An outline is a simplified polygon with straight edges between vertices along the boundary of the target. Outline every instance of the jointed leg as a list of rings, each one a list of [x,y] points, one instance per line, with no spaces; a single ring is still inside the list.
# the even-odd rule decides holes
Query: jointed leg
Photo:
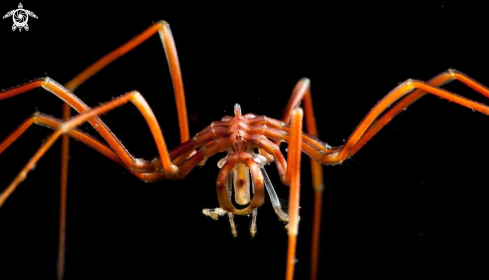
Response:
[[[341,148],[338,154],[334,156],[337,162],[341,162],[358,150],[379,130],[391,119],[405,108],[427,93],[435,95],[466,107],[480,112],[489,115],[489,106],[473,101],[437,87],[421,81],[412,80],[408,80],[402,83],[383,98],[365,117],[356,128],[347,141]],[[485,87],[461,73],[456,72],[452,70],[446,74],[442,74],[429,81],[435,83],[440,81],[445,83],[456,78],[473,89],[489,98],[489,89]],[[391,109],[385,113],[385,117],[376,120],[382,112],[398,100],[404,97],[404,99]],[[446,75],[452,75],[453,79],[448,79]],[[370,133],[366,129],[371,129]]]
[[[56,131],[47,139],[10,184],[0,195],[0,204],[1,206],[15,189],[19,183],[21,183],[26,177],[28,172],[34,167],[37,162],[54,143],[62,134],[67,133],[88,120],[117,107],[130,101],[135,101],[137,96],[141,95],[137,92],[130,92],[106,104],[100,106],[90,111],[84,113],[73,118],[69,121],[60,125]]]
[[[288,244],[286,275],[286,280],[291,280],[293,279],[295,264],[295,255],[297,243],[298,226],[299,218],[299,208],[300,186],[300,174],[301,152],[302,124],[303,113],[302,108],[298,107],[292,110],[291,135],[291,139],[289,143],[287,177],[290,184],[289,206],[289,210],[288,237],[289,235]]]
[[[58,246],[57,269],[57,280],[63,280],[64,276],[65,259],[66,241],[66,227],[67,205],[68,172],[69,162],[69,150],[70,140],[69,135],[64,134],[61,138],[61,153],[60,166],[61,164],[60,173],[60,206],[59,219]],[[62,117],[63,121],[68,121],[71,115],[71,107],[67,103],[63,103],[62,107]]]
[[[189,132],[186,106],[182,78],[179,61],[174,40],[168,23],[164,21],[158,21],[140,34],[133,38],[128,42],[106,55],[91,65],[66,84],[66,88],[73,91],[84,82],[108,65],[117,59],[133,49],[145,41],[157,32],[158,32],[163,45],[168,62],[173,85],[178,115],[181,142],[183,143],[189,139]]]
[[[57,96],[71,106],[80,113],[89,111],[91,108],[85,104],[79,98],[62,86],[50,78],[45,78],[32,81],[23,85],[10,89],[0,93],[0,100],[12,97],[38,87],[42,87]],[[141,159],[137,159],[132,156],[121,143],[119,139],[115,136],[100,118],[96,117],[88,121],[99,134],[106,140],[109,145],[129,169],[135,172],[154,172],[155,168],[154,164],[150,162]],[[162,135],[161,139],[156,139],[160,137],[154,134],[157,145],[160,155],[166,155],[161,158],[165,172],[172,172],[171,161],[168,155],[166,145]],[[151,109],[145,102],[144,108],[139,108],[151,128],[156,128],[159,132],[159,126]]]
[[[352,149],[359,143],[364,144],[386,123],[411,103],[420,98],[419,94],[429,93],[471,109],[489,115],[489,106],[482,104],[460,96],[422,81],[414,80],[410,79],[402,83],[392,90],[380,101],[371,110],[353,132],[345,144],[337,147],[330,147],[314,137],[303,134],[302,142],[302,151],[323,164],[339,164],[351,155]],[[485,96],[489,96],[489,89],[460,73],[455,73],[458,79]],[[286,134],[280,134],[270,130],[266,131],[264,135],[271,138],[287,142],[291,139],[287,134],[289,127],[284,127],[283,130]],[[388,111],[385,118],[378,118],[382,113],[399,100],[403,106],[395,106]],[[368,129],[371,129],[367,136]],[[359,150],[356,147],[354,151]],[[406,98],[405,100],[400,98]]]
[[[189,134],[188,121],[181,73],[175,45],[168,22],[159,21],[137,36],[125,44],[105,56],[90,66],[66,84],[66,86],[69,90],[73,91],[80,85],[107,65],[145,41],[155,33],[158,32],[162,41],[169,65],[173,83],[179,122],[181,142],[183,143],[189,139]],[[63,134],[62,138],[61,171],[60,226],[60,230],[59,234],[60,238],[58,258],[58,280],[63,279],[64,267],[64,259],[66,216],[66,200],[68,169],[69,137]],[[67,104],[63,104],[63,120],[66,121],[70,118],[71,113],[71,109]]]
[[[46,151],[59,136],[70,131],[81,123],[93,121],[101,114],[130,101],[137,107],[145,119],[155,140],[161,160],[162,168],[163,173],[154,173],[154,175],[142,173],[141,176],[147,177],[148,180],[154,180],[167,178],[174,179],[180,178],[185,175],[177,166],[172,163],[170,155],[167,150],[161,130],[151,109],[143,97],[139,93],[134,91],[126,94],[103,105],[72,118],[71,120],[59,126],[58,130],[53,135],[31,159],[27,165],[7,188],[0,195],[0,205],[15,189],[20,182],[25,179],[27,173],[33,165]],[[193,166],[186,166],[185,172],[189,172]],[[192,149],[193,145],[187,148]],[[155,169],[150,172],[155,172]]]
[[[319,258],[320,240],[321,217],[322,213],[322,194],[324,189],[322,165],[312,158],[310,160],[311,170],[313,181],[314,196],[312,232],[311,243],[311,256],[310,279],[314,280],[317,279]],[[314,137],[318,137],[317,127],[314,115],[310,90],[310,81],[304,77],[296,85],[294,89],[284,112],[282,119],[285,123],[289,123],[293,109],[295,108],[303,101],[307,133]]]
[[[385,125],[405,108],[416,101],[427,93],[433,94],[489,115],[489,107],[459,96],[438,87],[457,79],[471,88],[489,98],[489,89],[463,74],[454,70],[450,70],[431,79],[428,84],[418,81],[409,80],[393,90],[377,104],[358,126],[344,145],[336,148],[331,148],[317,139],[311,138],[306,135],[303,136],[303,146],[312,158],[311,163],[314,182],[315,195],[311,266],[311,279],[317,279],[317,270],[319,247],[319,236],[322,201],[321,192],[323,188],[322,179],[322,168],[314,159],[318,160],[325,164],[334,164],[339,163],[356,152]],[[308,79],[301,79],[295,88],[284,113],[283,119],[286,123],[290,120],[291,110],[303,100],[306,116],[307,132],[314,137],[318,137],[313,113]],[[403,98],[380,117],[379,116],[385,109],[401,98]],[[291,129],[284,129],[290,133]],[[285,138],[290,141],[291,136]]]
[[[97,140],[93,138],[86,133],[80,130],[74,129],[65,134],[79,141],[92,148],[129,171],[139,179],[146,182],[152,182],[163,178],[165,174],[157,173],[145,173],[135,172],[129,169],[114,151]],[[5,139],[0,144],[0,154],[4,151],[33,124],[44,126],[56,130],[63,122],[52,117],[40,113],[36,113],[25,121],[18,127]],[[173,157],[174,152],[170,152],[170,157]],[[3,194],[0,194],[1,198]]]
[[[425,95],[427,92],[420,89],[417,89],[406,96],[392,107],[373,123],[372,123],[368,129],[354,146],[350,152],[350,156],[354,154],[371,138],[387,124],[392,119],[409,106]],[[458,80],[459,81],[481,94],[489,98],[489,89],[479,83],[466,75],[450,68],[449,70],[438,75],[428,81],[428,84],[438,87],[442,86],[454,80]]]
[[[34,113],[30,118],[25,121],[12,133],[5,139],[0,143],[0,155],[6,149],[15,141],[33,124],[47,127],[56,130],[61,124],[62,126],[62,121],[56,119],[50,116],[45,115],[40,113]],[[111,160],[123,167],[127,168],[127,166],[123,163],[115,152],[108,147],[101,143],[84,132],[77,130],[72,130],[67,133],[68,137],[72,137],[99,152]]]

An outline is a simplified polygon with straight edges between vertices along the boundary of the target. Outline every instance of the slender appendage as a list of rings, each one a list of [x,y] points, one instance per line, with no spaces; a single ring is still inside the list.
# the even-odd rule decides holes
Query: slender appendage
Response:
[[[134,172],[129,169],[113,150],[101,143],[84,132],[79,130],[72,130],[66,133],[68,135],[92,148],[116,163],[125,168],[140,180],[147,182],[151,182],[165,179],[164,174],[158,173],[144,173]],[[5,139],[0,144],[0,154],[6,149],[33,124],[44,126],[56,130],[63,122],[50,116],[39,113],[36,113],[25,121]],[[170,152],[170,156],[173,156],[174,152]]]
[[[322,194],[324,189],[323,176],[323,170],[321,164],[312,158],[310,160],[311,170],[311,174],[313,181],[314,197],[311,245],[310,279],[313,280],[317,279],[319,258],[321,221],[322,211]],[[306,130],[309,135],[314,137],[318,137],[317,127],[312,104],[312,99],[310,89],[310,80],[306,78],[302,78],[296,85],[285,109],[282,119],[285,123],[289,123],[291,118],[292,110],[298,106],[302,101],[304,109],[306,126]]]
[[[31,171],[38,161],[62,134],[66,133],[92,118],[104,113],[130,101],[136,102],[140,94],[137,92],[131,92],[111,101],[92,110],[84,113],[59,126],[57,130],[47,139],[19,173],[12,182],[0,195],[0,207],[21,182],[25,180],[29,171]]]
[[[155,118],[151,109],[145,100],[138,92],[134,91],[126,94],[103,105],[72,118],[71,120],[59,126],[53,135],[45,143],[31,159],[24,169],[19,174],[14,180],[0,195],[0,207],[4,202],[15,189],[19,183],[23,181],[30,169],[40,158],[61,134],[67,133],[81,123],[89,121],[98,117],[99,115],[130,101],[137,107],[143,116],[145,118],[152,133],[158,148],[159,154],[162,159],[166,158],[169,162],[169,166],[165,167],[165,162],[162,160],[162,166],[164,173],[156,173],[157,179],[172,178],[181,178],[178,167],[172,164],[159,126]]]
[[[32,124],[36,124],[42,126],[55,130],[61,125],[63,124],[63,122],[50,116],[39,113],[35,113],[18,127],[5,139],[0,143],[0,154],[6,149],[26,131]],[[82,131],[78,130],[72,130],[67,133],[68,135],[92,148],[121,166],[127,168],[117,155],[108,147],[101,143],[96,139],[90,136],[86,133]]]
[[[322,211],[323,198],[322,197],[322,191],[316,191],[315,189],[314,194],[313,215],[312,230],[311,251],[310,276],[310,280],[316,280],[318,276],[319,266],[318,268],[319,263],[320,245],[320,239]]]
[[[286,276],[286,280],[292,280],[293,278],[295,265],[296,261],[295,257],[296,251],[298,230],[299,216],[300,177],[301,150],[302,126],[303,110],[299,106],[292,111],[291,132],[291,138],[288,149],[288,161],[289,165],[286,173],[289,175],[290,187],[289,204],[288,245],[287,257]]]
[[[425,82],[409,80],[394,89],[376,105],[358,126],[343,146],[332,148],[317,139],[317,132],[312,110],[312,104],[309,89],[309,80],[303,79],[298,82],[290,98],[282,119],[285,123],[289,122],[292,109],[303,100],[306,119],[307,131],[312,137],[303,134],[302,143],[302,150],[311,157],[311,166],[313,177],[313,184],[315,192],[314,205],[313,230],[311,253],[311,280],[317,279],[319,258],[319,241],[321,220],[322,198],[321,192],[324,187],[322,180],[322,168],[317,161],[326,164],[335,164],[340,163],[348,157],[354,154],[370,139],[393,118],[411,104],[418,100],[427,93],[430,93],[483,113],[488,114],[489,107],[459,96],[438,87],[446,84],[456,79],[483,95],[489,98],[489,89],[464,74],[451,69]],[[270,138],[286,142],[290,141],[290,137],[276,132],[268,128],[264,135]],[[395,104],[388,111],[382,114],[391,104]],[[283,130],[290,134],[290,130],[285,126]],[[311,116],[307,113],[311,111]]]
[[[178,115],[181,143],[185,142],[190,138],[189,133],[187,111],[183,86],[182,78],[179,61],[174,40],[169,24],[165,21],[158,21],[140,34],[133,38],[128,42],[106,55],[91,65],[70,81],[65,85],[69,90],[73,91],[84,82],[108,65],[117,59],[133,49],[148,39],[157,32],[161,39],[168,62],[173,85]]]
[[[360,140],[365,132],[373,123],[381,113],[399,99],[416,89],[418,89],[437,96],[482,113],[489,115],[489,106],[473,101],[450,92],[428,84],[421,81],[411,80],[407,80],[394,89],[380,101],[377,104],[366,116],[354,131],[346,142],[341,148],[338,154],[333,157],[337,162],[341,162],[348,157],[351,156],[351,150]],[[482,92],[488,93],[489,89],[483,87],[477,88]],[[363,141],[367,142],[374,134],[367,136]],[[319,160],[324,161],[327,157],[327,156]],[[391,114],[395,115],[395,111]]]
[[[128,42],[97,61],[82,72],[66,84],[67,88],[72,91],[109,64],[151,37],[154,33],[158,32],[163,44],[168,61],[174,89],[178,115],[181,141],[183,143],[189,139],[188,119],[182,80],[179,62],[173,37],[168,23],[163,21],[159,21]],[[59,240],[58,265],[58,280],[62,280],[64,272],[64,261],[66,221],[66,201],[68,170],[69,148],[69,137],[63,134],[62,139],[61,166],[61,183]],[[63,104],[63,121],[69,120],[71,113],[71,109],[67,104]]]
[[[66,245],[66,228],[67,206],[67,195],[68,179],[69,157],[69,150],[70,140],[69,135],[61,135],[61,151],[60,190],[60,198],[59,229],[59,233],[57,269],[57,280],[62,280],[64,277],[65,257]],[[63,103],[62,108],[62,117],[64,122],[68,121],[71,116],[71,107],[67,103]]]
[[[142,159],[137,159],[132,156],[122,144],[119,139],[115,136],[100,118],[95,118],[88,121],[93,127],[107,142],[112,149],[132,172],[156,172],[160,163],[162,168],[166,174],[175,174],[167,149],[161,130],[157,122],[151,109],[145,101],[141,103],[135,103],[148,124],[152,133],[160,155],[161,162],[153,162]],[[81,114],[92,109],[85,104],[81,100],[68,90],[50,78],[45,78],[32,81],[5,91],[0,94],[0,100],[14,96],[28,91],[38,87],[42,87],[55,95],[64,101]],[[187,145],[185,149],[192,149],[192,147]],[[186,152],[186,150],[179,150],[179,152]]]
[[[350,152],[350,156],[354,154],[371,138],[396,116],[410,105],[418,100],[425,95],[427,92],[420,89],[417,89],[404,97],[386,112],[369,127],[367,131],[363,134],[361,138],[355,145]],[[489,89],[462,73],[452,69],[451,69],[438,75],[427,82],[429,84],[437,87],[442,86],[454,80],[457,80],[471,88],[475,91],[489,98]]]
[[[252,213],[252,219],[250,225],[250,233],[252,238],[256,235],[257,229],[257,209],[254,209]]]
[[[281,204],[277,195],[274,189],[273,185],[266,172],[264,168],[265,167],[260,167],[260,169],[264,177],[265,182],[265,186],[269,195],[272,205],[277,215],[281,221],[288,222],[289,218],[288,214],[283,211],[282,208]]]
[[[446,90],[436,87],[424,82],[410,79],[402,83],[392,90],[381,100],[376,105],[365,117],[353,132],[344,145],[335,147],[331,147],[318,139],[307,134],[303,134],[302,139],[302,151],[320,163],[328,165],[339,164],[350,156],[352,148],[361,140],[365,143],[375,134],[372,133],[363,139],[367,130],[372,126],[372,132],[379,130],[375,127],[380,124],[375,122],[388,108],[404,97],[408,97],[411,94],[416,93],[416,88],[424,92],[429,93],[476,111],[489,115],[489,106],[482,104],[460,96]],[[281,130],[276,130],[272,128],[268,128],[264,131],[263,135],[271,139],[289,143],[290,139],[289,133],[290,129],[284,126]],[[489,89],[460,73],[452,70],[454,77],[456,73],[458,77],[464,78],[463,83],[469,86],[485,96],[489,96]],[[394,116],[396,111],[390,112]],[[395,108],[402,111],[403,108]]]

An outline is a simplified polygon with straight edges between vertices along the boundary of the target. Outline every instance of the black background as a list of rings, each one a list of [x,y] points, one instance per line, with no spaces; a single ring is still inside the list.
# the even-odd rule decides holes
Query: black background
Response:
[[[61,83],[68,81],[95,60],[119,46],[158,20],[164,19],[171,25],[181,63],[192,136],[212,122],[232,113],[233,105],[238,101],[245,112],[280,118],[294,84],[303,76],[311,79],[315,110],[321,138],[332,146],[340,145],[373,106],[391,89],[408,78],[426,80],[449,68],[457,69],[488,85],[487,6],[481,1],[399,1],[389,4],[366,1],[317,5],[301,2],[292,5],[200,4],[138,1],[131,4],[74,2],[72,6],[43,1],[21,2],[40,18],[29,18],[30,31],[11,32],[12,18],[0,20],[1,88],[5,89],[47,75]],[[486,276],[488,259],[487,198],[488,117],[432,96],[427,96],[409,108],[388,125],[351,159],[338,166],[324,166],[325,182],[320,279],[344,279],[372,276],[378,279],[395,279],[406,275],[418,278],[458,275],[467,278],[470,273]],[[258,232],[254,240],[249,237],[247,217],[237,217],[238,237],[233,239],[226,218],[215,222],[202,214],[201,209],[218,207],[215,191],[216,163],[224,154],[211,158],[203,168],[196,168],[183,180],[146,184],[83,144],[72,141],[68,201],[68,233],[65,279],[91,279],[131,277],[137,279],[194,278],[211,279],[283,279],[285,274],[286,232],[274,213],[268,199],[258,212]],[[58,221],[59,143],[48,152],[0,210],[0,279],[55,279]],[[154,110],[170,148],[176,146],[179,140],[175,105],[164,53],[158,37],[153,38],[109,66],[78,89],[76,94],[92,107],[134,89],[139,90]],[[37,110],[60,118],[62,102],[40,88],[0,103],[0,138],[4,138],[27,117]],[[131,104],[103,116],[106,122],[135,156],[153,159],[156,149],[143,118]],[[51,131],[41,127],[33,127],[0,156],[0,190],[7,186]],[[312,197],[308,161],[304,155],[302,168],[301,217],[296,279],[308,278]],[[454,81],[447,89],[481,102],[487,100]],[[270,166],[269,173],[281,198],[287,201],[287,188],[281,185],[274,166]],[[17,1],[3,1],[0,12],[5,13],[17,7]],[[95,131],[85,124],[82,128],[95,137]]]

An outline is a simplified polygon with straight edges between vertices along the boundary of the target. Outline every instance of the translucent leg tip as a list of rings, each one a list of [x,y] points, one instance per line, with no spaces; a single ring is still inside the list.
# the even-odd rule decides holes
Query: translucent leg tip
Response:
[[[232,213],[228,213],[228,217],[230,224],[231,230],[231,234],[232,232],[233,237],[237,237],[237,230],[236,226],[234,222],[234,215]]]
[[[214,209],[204,209],[202,210],[203,214],[210,217],[215,220],[218,220],[218,217],[221,216],[222,216],[228,212],[226,211],[221,208],[216,208]]]
[[[254,238],[256,234],[257,231],[256,228],[252,228],[251,230],[250,228],[250,233],[252,238]]]

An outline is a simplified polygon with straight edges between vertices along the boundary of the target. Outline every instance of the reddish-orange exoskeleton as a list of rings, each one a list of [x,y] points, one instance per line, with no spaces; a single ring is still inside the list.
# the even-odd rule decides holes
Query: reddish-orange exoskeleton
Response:
[[[311,273],[314,280],[318,270],[319,226],[321,218],[323,180],[321,164],[330,165],[338,164],[354,154],[394,117],[404,109],[427,93],[432,94],[488,115],[489,107],[454,94],[438,87],[456,79],[489,98],[489,90],[465,75],[455,70],[449,70],[425,82],[414,80],[408,80],[400,84],[382,99],[366,116],[342,146],[331,147],[316,138],[317,132],[313,111],[309,80],[305,78],[300,80],[295,87],[281,120],[250,114],[243,114],[238,103],[234,107],[234,116],[228,116],[214,122],[191,138],[189,134],[185,98],[177,53],[169,25],[163,21],[156,23],[130,41],[99,60],[63,86],[49,78],[40,79],[0,92],[0,101],[42,86],[65,102],[64,121],[37,112],[0,143],[0,154],[33,124],[47,126],[55,131],[34,155],[9,185],[0,195],[0,207],[39,160],[58,138],[63,138],[63,153],[62,176],[67,176],[68,137],[72,137],[86,144],[128,170],[142,181],[149,182],[171,179],[182,179],[196,166],[204,164],[209,157],[221,152],[228,153],[219,163],[220,170],[216,182],[219,207],[214,209],[204,209],[203,213],[215,219],[219,216],[228,215],[232,233],[236,236],[236,228],[232,215],[252,215],[250,230],[253,236],[256,232],[256,211],[263,203],[267,191],[279,219],[288,223],[289,243],[286,279],[293,279],[297,230],[300,165],[300,153],[304,152],[310,157],[315,195]],[[181,144],[172,149],[168,150],[160,127],[149,105],[138,91],[132,91],[98,107],[90,108],[72,93],[76,88],[107,65],[143,42],[158,31],[168,59],[176,99],[180,129]],[[160,156],[152,160],[139,159],[132,156],[99,116],[128,102],[133,103],[144,117],[151,131]],[[291,186],[288,213],[284,212],[263,166],[273,162],[276,166],[283,184]],[[60,237],[58,260],[58,279],[63,278],[64,260],[64,242],[66,195],[62,195],[61,208]],[[106,141],[108,146],[76,128],[86,122],[90,123]],[[279,146],[280,142],[289,143],[287,160],[283,155]],[[70,107],[80,114],[70,119]],[[306,133],[302,133],[302,123],[303,113],[306,123]],[[298,106],[302,103],[305,112]]]

